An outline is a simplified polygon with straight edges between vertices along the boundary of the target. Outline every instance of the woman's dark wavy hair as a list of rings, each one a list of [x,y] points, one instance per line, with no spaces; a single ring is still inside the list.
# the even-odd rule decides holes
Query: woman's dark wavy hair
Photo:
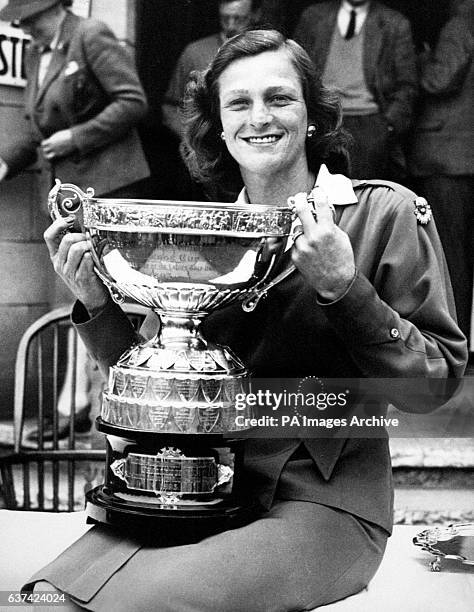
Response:
[[[229,40],[220,48],[211,64],[204,72],[193,72],[187,85],[182,112],[184,127],[184,136],[181,148],[183,158],[192,176],[205,186],[217,184],[229,193],[240,189],[242,182],[238,165],[229,153],[220,136],[222,129],[220,118],[218,79],[227,67],[235,60],[269,51],[286,50],[301,80],[309,121],[317,126],[313,137],[307,140],[307,158],[310,169],[316,173],[321,163],[326,163],[332,172],[347,173],[349,168],[348,146],[349,138],[341,127],[342,117],[338,98],[322,86],[320,78],[311,60],[302,47],[275,30],[249,30],[237,35]]]

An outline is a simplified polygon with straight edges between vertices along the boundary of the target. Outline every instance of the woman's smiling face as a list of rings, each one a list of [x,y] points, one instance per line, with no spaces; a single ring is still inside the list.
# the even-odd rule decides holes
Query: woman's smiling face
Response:
[[[307,167],[305,145],[308,120],[301,81],[285,49],[274,51],[266,51],[258,55],[238,59],[229,65],[218,78],[219,89],[220,115],[226,143],[229,152],[239,165],[244,177],[246,172],[259,175],[271,175],[278,172],[296,172]]]

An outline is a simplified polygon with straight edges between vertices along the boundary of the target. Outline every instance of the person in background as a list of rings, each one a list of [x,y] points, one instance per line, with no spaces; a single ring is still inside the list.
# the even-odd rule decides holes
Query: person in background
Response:
[[[18,136],[14,141],[0,143],[0,155],[4,177],[12,177],[37,159],[45,176],[44,184],[48,191],[55,178],[76,184],[82,188],[93,187],[96,195],[136,195],[138,188],[137,183],[150,175],[136,128],[147,112],[147,103],[131,54],[116,38],[105,24],[91,19],[83,19],[67,10],[70,0],[11,0],[0,12],[0,20],[17,22],[22,30],[33,38],[25,62],[27,81],[25,92],[25,122],[18,131]],[[42,202],[46,202],[47,191],[42,197]]]
[[[147,102],[130,52],[117,39],[105,24],[91,19],[83,19],[66,9],[72,3],[67,0],[11,0],[0,12],[0,20],[16,22],[21,29],[32,38],[25,62],[27,82],[25,93],[25,116],[16,138],[10,141],[0,140],[0,180],[14,176],[37,160],[40,170],[40,205],[46,210],[48,193],[55,179],[76,184],[84,189],[92,186],[97,196],[137,197],[150,171],[143,152],[136,127],[147,113]],[[86,353],[80,342],[78,360],[78,378],[76,382],[76,428],[81,433],[90,429],[88,389],[89,385],[85,372]],[[71,397],[60,393],[59,412],[64,417],[60,423],[60,438],[67,434]],[[63,283],[56,283],[50,301],[51,308],[72,300]],[[52,431],[44,431],[44,440],[52,436]],[[66,382],[72,374],[65,372]]]
[[[473,102],[474,82],[474,0],[457,0],[452,2],[451,17],[442,29],[436,46],[432,49],[427,49],[420,59],[420,81],[423,94],[413,136],[410,158],[410,169],[420,194],[426,197],[432,207],[450,271],[457,311],[459,325],[469,340],[472,309],[474,246],[474,106]]]
[[[387,378],[442,379],[462,376],[466,358],[466,342],[453,317],[454,305],[435,224],[418,206],[415,194],[398,184],[375,181],[353,181],[333,171],[336,153],[341,167],[346,159],[338,100],[322,84],[309,57],[300,46],[273,30],[251,30],[233,37],[221,47],[207,71],[193,74],[185,98],[184,157],[195,177],[205,182],[227,182],[239,172],[244,185],[236,203],[246,207],[265,203],[294,209],[295,225],[287,256],[297,270],[271,291],[252,313],[245,313],[239,304],[223,307],[204,319],[203,332],[208,341],[226,345],[236,352],[256,378]],[[253,522],[186,545],[151,545],[149,540],[98,525],[30,579],[23,589],[56,589],[70,596],[64,610],[159,612],[291,612],[310,610],[358,592],[368,584],[380,564],[393,521],[393,493],[388,439],[382,432],[375,437],[350,436],[344,429],[337,436],[246,439],[244,482],[248,492],[261,503],[261,511]],[[94,272],[89,244],[84,233],[63,233],[73,220],[60,218],[45,231],[45,239],[55,268],[79,299],[71,315],[86,344],[105,371],[137,339],[129,321]],[[391,399],[409,412],[429,409],[417,394],[409,406],[398,391]],[[387,397],[371,407],[361,399],[365,409],[385,410]]]
[[[410,25],[407,19],[397,12],[374,0],[335,0],[312,5],[302,13],[294,33],[294,39],[305,48],[321,73],[324,85],[339,94],[343,108],[344,126],[354,138],[351,176],[359,178],[391,178],[400,179],[405,173],[405,162],[400,143],[411,124],[417,89],[416,60]]]
[[[180,139],[182,134],[182,124],[179,113],[188,77],[192,71],[205,69],[212,60],[220,46],[228,39],[252,25],[256,23],[259,17],[261,0],[219,0],[219,16],[220,28],[219,32],[193,42],[186,46],[179,58],[171,78],[162,106],[163,124]]]

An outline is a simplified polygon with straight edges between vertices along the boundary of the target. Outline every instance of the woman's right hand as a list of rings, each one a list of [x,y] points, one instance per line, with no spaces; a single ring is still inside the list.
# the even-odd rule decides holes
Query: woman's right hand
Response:
[[[68,232],[74,222],[74,217],[60,217],[54,221],[44,233],[44,237],[54,269],[72,292],[83,304],[91,316],[103,308],[109,299],[109,294],[106,288],[95,272],[89,244],[84,233],[74,233]]]

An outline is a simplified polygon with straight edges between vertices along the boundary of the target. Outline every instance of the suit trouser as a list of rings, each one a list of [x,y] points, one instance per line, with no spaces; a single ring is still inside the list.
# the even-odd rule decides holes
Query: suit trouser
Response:
[[[310,609],[341,599],[358,592],[366,586],[378,568],[385,548],[387,533],[380,528],[343,511],[310,502],[280,500],[261,518],[246,526],[210,537],[196,544],[158,548],[139,544],[125,534],[116,534],[101,526],[93,528],[49,565],[34,576],[31,581],[45,580],[72,596],[74,601],[87,610],[110,612],[148,612],[153,609],[162,612],[285,612]]]
[[[432,208],[435,221],[445,254],[450,274],[456,306],[459,326],[463,332],[469,339],[472,308],[472,300],[474,265],[474,176],[450,176],[441,174],[417,179],[417,191],[427,199]]]

